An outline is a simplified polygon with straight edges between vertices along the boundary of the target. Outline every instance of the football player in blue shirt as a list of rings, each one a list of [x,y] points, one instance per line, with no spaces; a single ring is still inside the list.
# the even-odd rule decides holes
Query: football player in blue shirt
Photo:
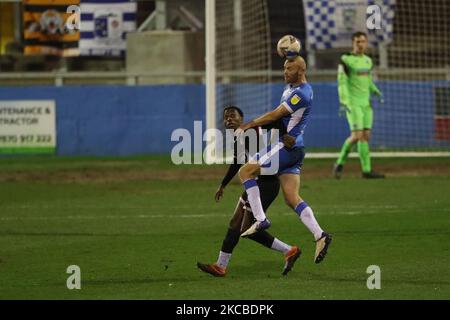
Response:
[[[234,134],[242,140],[244,131],[250,128],[261,126],[281,119],[287,129],[287,133],[296,138],[295,146],[290,149],[286,148],[281,140],[276,144],[270,146],[270,150],[264,155],[253,158],[240,168],[239,177],[247,193],[254,217],[257,221],[240,236],[246,237],[260,230],[264,230],[270,227],[270,221],[267,219],[261,203],[259,187],[255,179],[258,175],[273,174],[278,175],[286,203],[298,214],[301,220],[315,237],[316,247],[314,259],[315,263],[320,263],[324,258],[332,239],[330,235],[322,230],[315,218],[312,210],[304,200],[299,196],[300,182],[300,170],[305,155],[304,150],[303,134],[311,111],[313,96],[313,90],[306,80],[306,63],[302,57],[298,56],[294,58],[286,60],[284,66],[284,77],[287,85],[283,93],[280,105],[275,109],[239,127]]]

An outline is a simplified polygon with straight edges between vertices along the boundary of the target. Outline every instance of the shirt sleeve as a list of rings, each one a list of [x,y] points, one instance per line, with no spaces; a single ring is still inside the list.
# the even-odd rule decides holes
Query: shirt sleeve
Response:
[[[378,96],[381,96],[381,92],[375,84],[372,77],[372,73],[371,71],[369,76],[370,78],[370,85],[369,90],[370,88],[370,93],[374,93]]]
[[[307,102],[305,101],[306,99],[296,90],[291,93],[291,95],[281,104],[283,105],[288,109],[290,113],[293,113],[301,108],[303,108],[307,106]]]
[[[338,67],[338,73],[337,77],[338,85],[338,89],[339,103],[348,106],[349,101],[348,82],[348,78],[349,68],[345,60],[344,56],[341,57],[341,62]]]
[[[221,183],[221,186],[224,187],[230,182],[237,173],[242,165],[240,164],[234,163],[230,165]]]

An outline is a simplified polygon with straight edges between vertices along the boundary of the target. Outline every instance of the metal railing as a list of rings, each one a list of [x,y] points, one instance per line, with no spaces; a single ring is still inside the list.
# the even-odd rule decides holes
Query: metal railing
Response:
[[[204,83],[205,79],[205,71],[173,72],[150,72],[132,73],[124,71],[90,71],[82,72],[56,71],[54,72],[0,72],[0,85],[43,85],[41,84],[60,86],[66,85],[89,84],[106,84],[129,85],[129,86],[151,84],[186,83]],[[397,68],[385,69],[377,69],[376,73],[379,80],[443,80],[450,81],[450,67],[437,69],[435,68],[421,68],[401,69]],[[263,82],[270,78],[274,82],[278,82],[283,80],[283,71],[262,70],[260,71],[227,71],[217,72],[218,83],[249,82]],[[310,70],[307,75],[309,81],[332,81],[336,80],[336,70]]]

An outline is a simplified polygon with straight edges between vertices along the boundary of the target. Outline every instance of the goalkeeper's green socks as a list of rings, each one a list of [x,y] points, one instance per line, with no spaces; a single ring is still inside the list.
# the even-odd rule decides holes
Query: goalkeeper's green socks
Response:
[[[368,142],[364,141],[357,141],[357,148],[359,155],[362,171],[363,173],[371,172],[371,163],[369,146]],[[348,138],[344,143],[342,147],[338,158],[336,162],[337,165],[344,165],[351,150],[352,146]]]
[[[368,142],[364,141],[359,141],[358,140],[357,145],[361,166],[362,168],[362,172],[365,173],[371,172],[371,163],[369,146]]]
[[[344,165],[351,150],[352,146],[352,145],[349,140],[351,139],[347,139],[344,143],[342,147],[338,158],[336,162],[337,165]]]

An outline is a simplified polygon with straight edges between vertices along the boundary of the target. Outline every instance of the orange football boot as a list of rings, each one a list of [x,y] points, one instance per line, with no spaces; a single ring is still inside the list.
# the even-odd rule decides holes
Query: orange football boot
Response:
[[[292,246],[291,250],[286,253],[285,256],[285,265],[283,270],[282,275],[286,275],[290,272],[294,265],[296,261],[300,256],[301,254],[301,250],[296,246]]]
[[[219,267],[216,263],[212,264],[205,264],[198,262],[197,263],[197,267],[201,270],[206,273],[208,273],[216,277],[224,277],[226,274],[226,269],[224,268]]]

